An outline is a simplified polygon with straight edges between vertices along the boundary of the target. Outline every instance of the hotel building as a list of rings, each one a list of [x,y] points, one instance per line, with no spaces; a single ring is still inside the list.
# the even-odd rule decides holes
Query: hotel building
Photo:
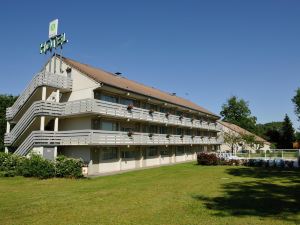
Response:
[[[195,160],[197,152],[217,150],[222,142],[219,132],[221,128],[217,121],[219,117],[207,110],[185,99],[130,80],[124,77],[119,73],[110,73],[70,59],[58,56],[53,56],[38,74],[37,73],[27,87],[20,95],[12,107],[7,108],[6,117],[8,122],[5,137],[6,151],[25,156],[32,152],[40,154],[45,158],[52,160],[60,154],[75,158],[82,158],[88,166],[88,174],[93,174],[132,169]]]

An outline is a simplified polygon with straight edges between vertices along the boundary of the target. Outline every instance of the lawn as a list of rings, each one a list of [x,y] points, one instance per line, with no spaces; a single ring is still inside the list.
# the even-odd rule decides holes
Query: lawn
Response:
[[[217,225],[278,224],[300,224],[300,171],[257,168],[218,166],[213,167],[197,166],[194,162],[138,171],[111,176],[77,180],[59,179],[40,180],[20,177],[10,178],[0,178],[0,224],[92,224],[167,224],[202,224]]]

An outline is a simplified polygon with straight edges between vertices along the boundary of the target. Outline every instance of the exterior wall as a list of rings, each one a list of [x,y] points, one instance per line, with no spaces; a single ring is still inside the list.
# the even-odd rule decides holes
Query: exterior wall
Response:
[[[59,125],[59,130],[66,130],[64,131],[71,130],[78,130],[91,129],[91,117],[87,116],[85,117],[78,117],[63,119],[60,120]]]
[[[147,167],[163,165],[172,164],[178,162],[182,162],[196,160],[195,153],[186,155],[179,156],[175,156],[174,150],[173,152],[172,150],[170,156],[161,156],[159,153],[157,156],[145,159],[143,154],[140,153],[143,152],[144,154],[143,148],[136,147],[132,147],[128,148],[120,147],[117,149],[118,154],[116,159],[107,160],[103,160],[102,157],[103,156],[102,147],[97,148],[98,153],[96,161],[93,162],[91,152],[94,148],[89,147],[85,146],[72,146],[68,147],[58,148],[58,154],[62,154],[72,158],[81,158],[88,165],[89,169],[88,173],[89,175],[105,173],[113,172],[130,170]],[[132,158],[127,158],[125,159],[121,157],[121,151],[123,150],[135,151],[137,156]],[[161,148],[165,148],[165,146],[161,146]],[[172,149],[172,147],[167,147]]]

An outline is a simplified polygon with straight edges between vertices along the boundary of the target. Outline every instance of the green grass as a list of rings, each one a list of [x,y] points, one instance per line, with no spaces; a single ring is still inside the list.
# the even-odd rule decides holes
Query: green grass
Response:
[[[286,224],[300,224],[300,171],[257,168],[219,166],[213,167],[198,166],[193,163],[187,163],[177,165],[137,171],[111,176],[79,180],[57,179],[41,180],[18,177],[12,178],[0,178],[0,224],[106,224],[189,224],[230,225],[265,224],[279,225]]]

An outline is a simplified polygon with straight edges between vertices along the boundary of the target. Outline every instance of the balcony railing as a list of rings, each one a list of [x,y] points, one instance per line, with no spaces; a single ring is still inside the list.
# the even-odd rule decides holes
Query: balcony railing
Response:
[[[171,115],[167,116],[163,113],[157,112],[149,113],[149,110],[138,108],[134,108],[129,111],[125,105],[117,104],[99,100],[91,99],[83,99],[85,100],[71,101],[72,102],[59,103],[47,101],[37,101],[33,103],[21,118],[9,134],[5,134],[4,144],[11,145],[25,129],[29,127],[29,126],[36,116],[53,116],[58,117],[76,115],[90,113],[116,117],[117,118],[124,118],[133,120],[150,122],[167,125],[175,125],[184,127],[210,130],[219,131],[220,129],[219,124],[212,123],[202,122],[198,120],[193,120],[189,118],[182,117],[181,120],[179,116]]]
[[[13,119],[14,117],[24,104],[38,87],[43,86],[48,86],[61,89],[62,90],[70,91],[72,88],[72,79],[68,77],[43,71],[39,73],[34,77],[26,88],[20,95],[12,107],[8,108],[7,107],[6,115],[6,119],[9,120]]]
[[[151,137],[146,133],[135,133],[129,136],[127,132],[108,131],[100,130],[74,130],[72,131],[60,131],[56,132],[50,131],[33,131],[17,149],[15,154],[21,155],[25,155],[35,146],[58,146],[87,145],[92,146],[105,145],[109,146],[122,145],[180,145],[192,145],[207,144],[214,145],[221,144],[221,140],[215,137],[210,138],[206,137],[194,136],[196,137],[188,136],[172,135],[168,138],[166,134],[155,134]]]

